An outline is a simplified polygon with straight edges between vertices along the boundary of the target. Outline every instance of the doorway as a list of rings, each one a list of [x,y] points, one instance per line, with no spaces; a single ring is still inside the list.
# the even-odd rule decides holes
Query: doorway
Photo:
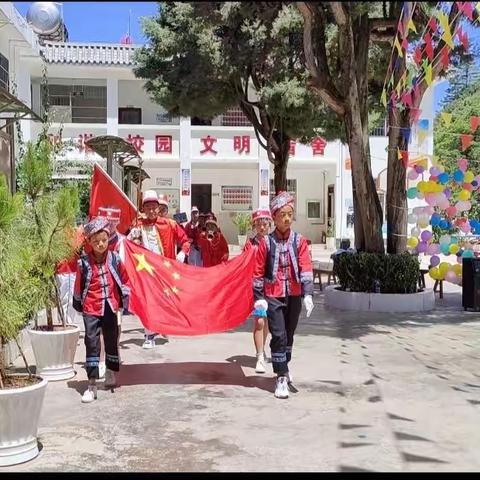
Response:
[[[201,213],[207,213],[211,211],[212,205],[212,184],[191,184],[191,203],[192,207],[196,205]]]
[[[327,209],[327,218],[334,218],[335,216],[335,211],[334,207],[335,199],[334,185],[329,185],[328,188]]]

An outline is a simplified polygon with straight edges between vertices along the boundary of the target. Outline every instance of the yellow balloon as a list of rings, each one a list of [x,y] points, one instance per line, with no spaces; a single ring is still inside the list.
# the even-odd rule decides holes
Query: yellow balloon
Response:
[[[452,254],[456,254],[459,250],[459,246],[456,244],[451,244],[449,247],[449,252]],[[460,266],[459,264],[458,266]]]
[[[419,181],[417,185],[417,190],[420,192],[425,193],[426,191],[425,187],[426,189],[427,182],[423,181]]]
[[[450,264],[446,262],[441,262],[438,267],[441,277],[443,278],[449,270],[450,268]]]
[[[458,198],[463,201],[466,201],[470,199],[471,195],[471,193],[467,190],[462,190],[459,194]]]
[[[431,277],[431,278],[435,280],[440,279],[440,273],[438,267],[433,267],[429,269],[429,273]]]
[[[475,177],[473,173],[474,172],[468,171],[464,173],[464,182],[467,183],[471,183],[474,179]]]
[[[419,242],[418,243],[418,238],[414,237],[410,237],[407,242],[407,246],[412,249],[416,248]]]
[[[462,265],[460,264],[454,264],[452,268],[452,269],[457,276],[461,276],[462,274]]]
[[[430,193],[435,193],[437,187],[437,183],[432,180],[429,180],[427,183],[427,189],[426,191]],[[443,188],[442,189],[443,191]]]

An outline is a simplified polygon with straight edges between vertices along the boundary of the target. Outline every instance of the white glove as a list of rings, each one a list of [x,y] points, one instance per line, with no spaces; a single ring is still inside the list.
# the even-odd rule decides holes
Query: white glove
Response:
[[[266,300],[257,300],[254,304],[254,309],[258,309],[267,311],[268,307],[268,302],[267,304]]]
[[[176,260],[180,262],[180,263],[184,263],[185,258],[186,256],[184,252],[182,251],[181,251],[177,254],[176,259]]]
[[[304,305],[306,310],[306,314],[307,318],[310,317],[311,314],[314,307],[314,305],[313,300],[311,295],[306,295],[304,298]]]

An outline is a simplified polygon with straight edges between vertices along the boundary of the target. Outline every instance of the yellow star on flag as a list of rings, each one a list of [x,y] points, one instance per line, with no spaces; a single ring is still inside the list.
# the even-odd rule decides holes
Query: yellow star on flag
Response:
[[[175,280],[179,280],[180,279],[180,275],[176,272],[175,271],[172,275]]]
[[[167,260],[166,261],[165,259],[164,264],[167,268],[170,268],[171,267],[171,263]]]
[[[168,288],[166,288],[165,287],[164,292],[167,296],[170,296],[170,292]]]
[[[179,291],[174,285],[171,289],[174,294],[177,294]]]
[[[154,267],[149,264],[145,258],[145,254],[133,254],[133,256],[137,259],[138,263],[137,262],[136,270],[139,271],[146,270],[149,274],[153,276]]]

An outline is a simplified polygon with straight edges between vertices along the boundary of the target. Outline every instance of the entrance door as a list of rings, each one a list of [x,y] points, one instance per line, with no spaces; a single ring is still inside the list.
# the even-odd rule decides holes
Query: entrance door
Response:
[[[197,206],[200,212],[207,213],[211,211],[212,205],[212,184],[191,184],[191,206]]]
[[[334,185],[329,185],[328,188],[327,210],[327,217],[330,218],[334,218],[335,216],[334,204],[335,200]]]

